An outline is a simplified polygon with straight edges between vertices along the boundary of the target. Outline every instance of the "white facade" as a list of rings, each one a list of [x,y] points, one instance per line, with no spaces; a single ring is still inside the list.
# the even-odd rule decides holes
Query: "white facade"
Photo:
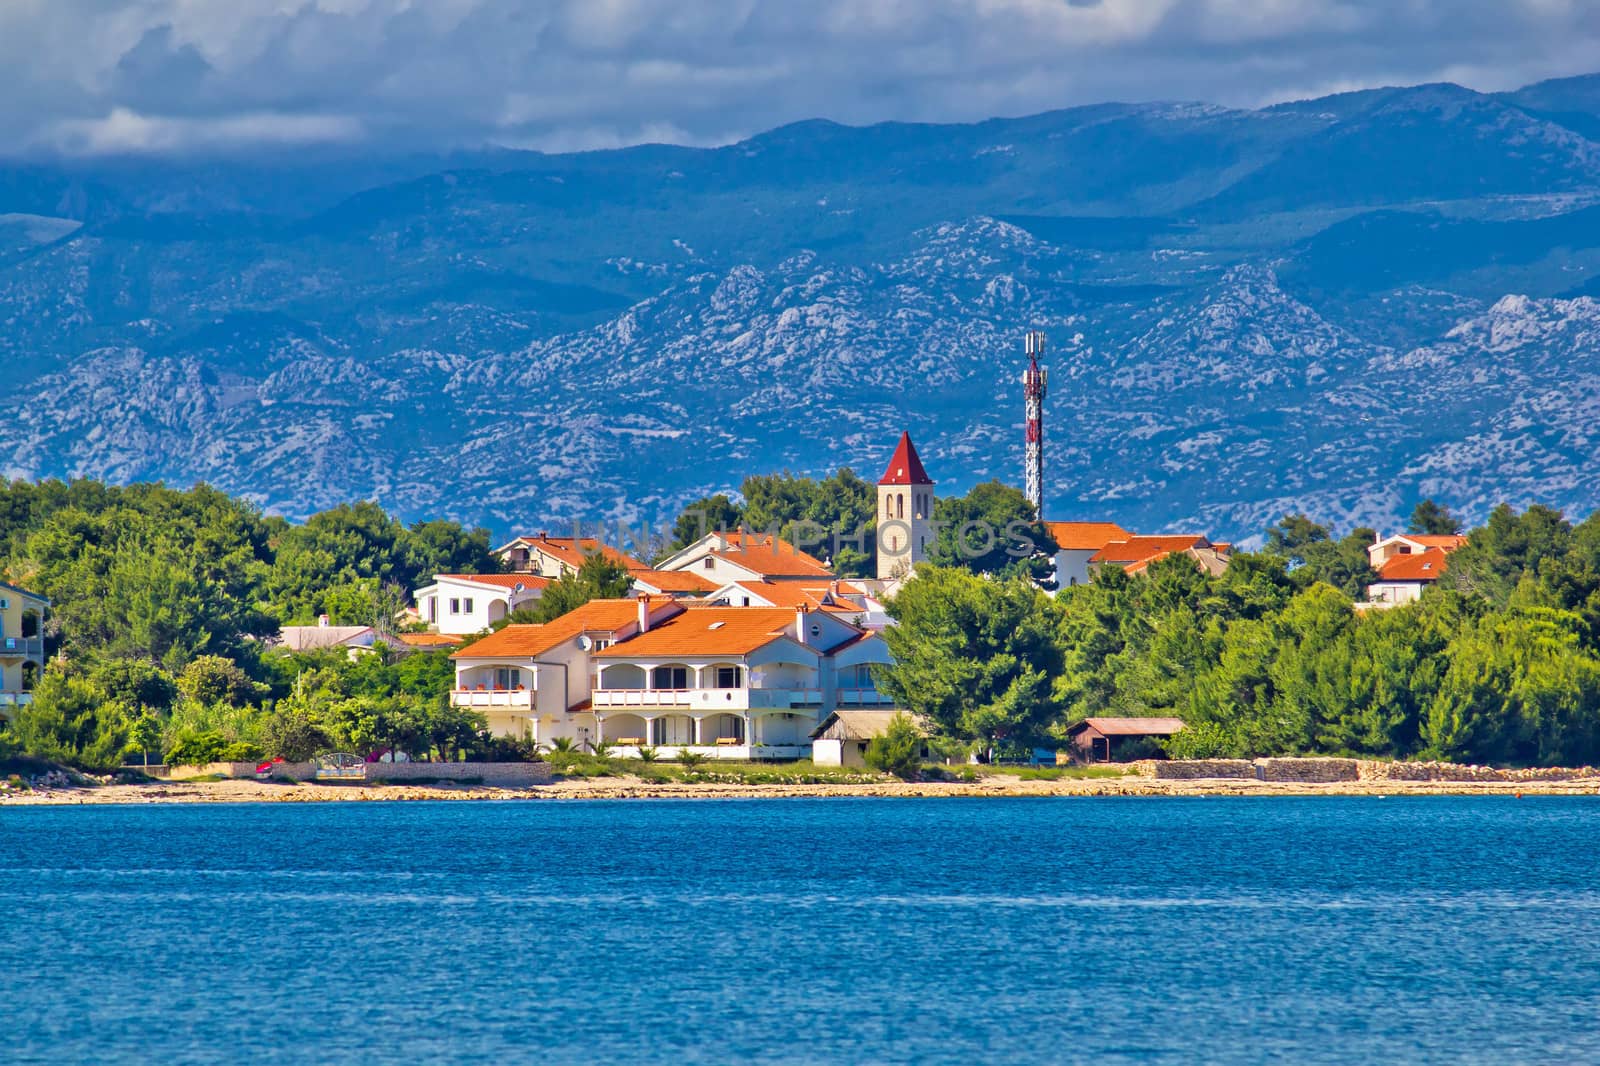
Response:
[[[481,632],[517,610],[535,603],[548,581],[535,576],[475,575],[436,575],[435,583],[415,591],[414,595],[419,619],[431,629],[443,634],[466,635]]]
[[[574,612],[553,643],[540,639],[542,630],[562,626],[512,626],[457,653],[455,705],[481,709],[494,733],[527,737],[543,745],[564,737],[583,749],[602,741],[626,757],[648,745],[668,757],[686,749],[717,758],[798,758],[810,753],[810,734],[821,718],[838,707],[879,707],[890,701],[876,689],[871,669],[890,660],[881,638],[821,612],[796,612],[767,608],[686,607],[671,601],[600,601]],[[640,616],[625,622],[615,603],[637,603]],[[718,642],[734,633],[752,647]],[[584,611],[596,616],[610,611],[610,618],[584,621]],[[528,650],[517,650],[524,629]],[[627,653],[637,638],[638,654]]]

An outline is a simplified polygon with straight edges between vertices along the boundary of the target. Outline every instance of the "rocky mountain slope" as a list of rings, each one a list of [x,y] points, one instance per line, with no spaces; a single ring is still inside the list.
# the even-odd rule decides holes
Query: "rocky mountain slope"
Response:
[[[1050,334],[1047,484],[1052,518],[1106,516],[1145,530],[1201,526],[1221,537],[1246,538],[1286,510],[1392,528],[1420,495],[1435,495],[1475,517],[1502,499],[1587,511],[1600,504],[1595,448],[1600,269],[1600,79],[1579,79],[1491,97],[1444,85],[1355,94],[1252,112],[1192,105],[1108,106],[958,127],[789,127],[722,150],[643,148],[566,157],[498,154],[387,165],[314,161],[266,179],[250,167],[24,167],[0,174],[0,355],[9,371],[0,403],[0,475],[208,480],[295,516],[349,497],[373,497],[408,516],[449,515],[508,530],[578,519],[658,520],[694,494],[734,487],[746,472],[823,472],[845,464],[874,476],[902,426],[913,430],[932,474],[951,492],[992,476],[1020,482],[1020,336],[1029,327]]]

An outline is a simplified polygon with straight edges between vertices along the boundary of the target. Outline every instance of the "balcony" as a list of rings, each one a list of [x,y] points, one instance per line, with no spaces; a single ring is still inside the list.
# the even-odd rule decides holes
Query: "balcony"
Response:
[[[471,689],[454,689],[451,694],[451,705],[459,707],[490,709],[496,708],[530,710],[534,707],[536,694],[534,690],[526,689],[501,689],[473,688]]]
[[[42,663],[44,658],[43,639],[36,637],[2,637],[0,641],[0,657],[30,659]]]
[[[753,688],[651,689],[595,689],[592,694],[592,705],[596,710],[649,709],[703,711],[785,710],[822,707],[823,691],[816,688]],[[836,701],[839,706],[857,707],[889,705],[893,699],[873,689],[850,688],[836,690]]]

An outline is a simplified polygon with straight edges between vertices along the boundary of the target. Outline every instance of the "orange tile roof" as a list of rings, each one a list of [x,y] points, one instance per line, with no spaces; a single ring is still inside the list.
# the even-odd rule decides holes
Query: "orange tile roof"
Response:
[[[538,535],[518,537],[517,542],[549,555],[562,563],[575,569],[581,566],[588,555],[599,552],[612,561],[620,563],[631,571],[648,570],[648,564],[594,538],[552,537],[542,533]]]
[[[645,584],[662,593],[707,593],[715,591],[719,586],[714,582],[692,571],[677,571],[643,570],[632,573],[633,581]]]
[[[935,484],[927,474],[907,431],[903,432],[879,485],[930,485]]]
[[[765,577],[814,577],[831,578],[832,574],[820,560],[784,541],[764,534],[738,534],[729,534],[726,540],[727,547],[713,547],[712,554],[727,561],[746,568]]]
[[[449,634],[431,633],[405,633],[397,635],[399,640],[406,645],[419,648],[430,649],[459,646],[464,641],[464,637]]]
[[[773,606],[792,610],[801,607],[844,613],[859,613],[864,609],[844,599],[845,590],[842,584],[838,597],[833,597],[833,603],[825,603],[824,599],[832,594],[830,585],[815,585],[794,581],[775,582],[769,581],[740,581],[731,583],[749,594],[767,601]]]
[[[527,590],[542,589],[548,585],[551,579],[529,574],[438,574],[435,579],[445,579],[515,590],[520,586]]]
[[[621,658],[677,656],[736,656],[750,653],[782,637],[786,628],[794,624],[795,611],[783,608],[702,606],[692,608],[654,625],[647,631],[596,653],[596,658]]]
[[[1442,548],[1434,547],[1418,553],[1396,555],[1383,564],[1379,571],[1380,579],[1384,581],[1412,581],[1427,582],[1437,580],[1448,567],[1448,552]]]
[[[1205,537],[1195,534],[1180,534],[1176,535],[1155,535],[1135,536],[1105,545],[1091,557],[1090,562],[1121,564],[1147,563],[1166,554],[1211,546]]]
[[[1108,522],[1048,521],[1041,523],[1062,550],[1098,550],[1113,542],[1127,540],[1134,535],[1114,523]]]
[[[637,621],[638,603],[631,599],[609,599],[591,601],[549,622],[541,624],[511,624],[459,650],[451,658],[517,657],[521,658],[541,655],[584,632],[615,632]]]

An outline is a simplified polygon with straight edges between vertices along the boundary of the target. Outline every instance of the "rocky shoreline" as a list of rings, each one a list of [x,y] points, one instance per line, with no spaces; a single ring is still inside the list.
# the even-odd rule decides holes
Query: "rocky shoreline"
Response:
[[[27,789],[0,789],[0,806],[17,805],[464,800],[552,800],[842,798],[1165,797],[1253,796],[1600,795],[1600,771],[1593,768],[1502,769],[1434,763],[1385,763],[1348,759],[1276,759],[1249,761],[1150,762],[1130,764],[1122,777],[1030,779],[998,772],[971,781],[955,781],[791,784],[657,783],[626,776],[567,780],[521,788],[476,784],[299,783],[235,780],[75,785],[59,774]]]

